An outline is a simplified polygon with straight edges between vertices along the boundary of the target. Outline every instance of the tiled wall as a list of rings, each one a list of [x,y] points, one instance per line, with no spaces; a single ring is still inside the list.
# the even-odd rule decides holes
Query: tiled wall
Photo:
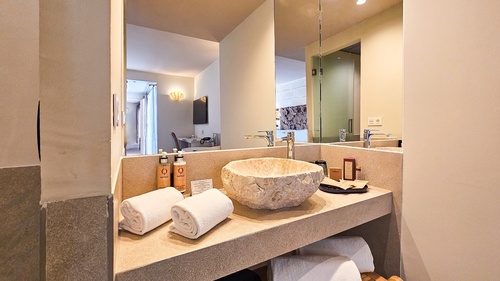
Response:
[[[96,196],[49,203],[46,207],[45,254],[46,252],[46,280],[112,280],[112,270],[108,247],[112,250],[112,226],[110,222],[114,220],[109,208],[111,200],[106,196]]]
[[[40,166],[26,166],[28,167],[0,168],[0,280],[39,280],[40,276],[40,262],[39,258],[40,242]]]
[[[112,214],[112,201],[106,196],[89,197],[48,203],[44,206],[40,206],[41,188],[40,166],[25,166],[27,167],[0,168],[0,280],[112,280],[113,237],[112,232],[115,226]]]

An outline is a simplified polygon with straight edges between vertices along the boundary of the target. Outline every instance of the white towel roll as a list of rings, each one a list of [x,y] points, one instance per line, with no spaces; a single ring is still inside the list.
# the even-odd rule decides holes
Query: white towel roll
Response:
[[[293,256],[288,256],[278,257],[271,260],[267,278],[272,281],[307,281],[311,280],[320,281],[361,281],[361,276],[354,262],[346,257],[316,256],[304,256],[297,255]]]
[[[374,270],[373,256],[369,247],[365,240],[361,237],[353,236],[341,236],[337,237],[332,237],[324,239],[299,249],[299,255],[317,255],[340,256],[344,256],[354,261],[360,272],[373,272]]]
[[[232,202],[227,196],[217,189],[214,188],[193,196],[175,204],[171,210],[173,223],[169,225],[169,230],[176,233],[191,239],[196,239],[207,232],[230,215],[234,209]]]
[[[124,219],[118,223],[120,227],[135,234],[142,235],[150,231],[171,219],[171,207],[176,203],[184,199],[182,193],[172,187],[168,187],[149,192],[141,195],[129,198],[123,201],[121,207],[121,212],[124,217]]]

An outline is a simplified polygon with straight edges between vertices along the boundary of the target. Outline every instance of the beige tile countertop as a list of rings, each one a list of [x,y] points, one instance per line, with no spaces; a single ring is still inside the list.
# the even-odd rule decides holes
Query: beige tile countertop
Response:
[[[370,186],[367,193],[359,194],[330,194],[319,190],[311,197],[297,207],[274,210],[254,210],[233,201],[235,208],[233,213],[224,221],[196,240],[192,240],[168,231],[169,222],[141,237],[121,230],[116,245],[118,249],[116,260],[116,280],[213,280],[237,271],[263,262],[301,247],[391,213],[392,205],[392,193],[387,190]]]

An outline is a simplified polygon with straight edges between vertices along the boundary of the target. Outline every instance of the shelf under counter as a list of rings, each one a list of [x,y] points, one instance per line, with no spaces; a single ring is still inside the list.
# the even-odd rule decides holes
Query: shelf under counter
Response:
[[[142,236],[138,236],[121,230],[115,245],[117,249],[116,264],[116,280],[213,280],[242,269],[247,268],[283,254],[391,213],[392,205],[392,193],[387,190],[370,186],[367,193],[353,194],[330,194],[319,190],[299,206],[274,210],[255,210],[242,205],[234,201],[234,212],[224,221],[196,240],[192,240],[168,231],[169,222]]]

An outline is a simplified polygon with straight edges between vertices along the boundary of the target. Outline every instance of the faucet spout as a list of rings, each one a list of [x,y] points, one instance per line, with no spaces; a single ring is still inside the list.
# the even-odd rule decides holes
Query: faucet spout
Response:
[[[287,159],[295,159],[295,138],[293,130],[292,132],[287,132],[287,136],[285,138],[277,139],[279,141],[286,141],[287,143]]]
[[[364,129],[363,140],[364,138],[364,147],[366,148],[370,148],[371,143],[371,139],[373,135],[383,135],[387,136],[387,137],[391,135],[390,133],[378,132],[378,130],[370,129]]]
[[[260,138],[265,140],[267,144],[268,147],[270,147],[274,146],[274,138],[273,131],[257,131],[260,132],[264,132],[267,134],[263,135],[244,135],[244,138],[247,139],[256,139]]]

